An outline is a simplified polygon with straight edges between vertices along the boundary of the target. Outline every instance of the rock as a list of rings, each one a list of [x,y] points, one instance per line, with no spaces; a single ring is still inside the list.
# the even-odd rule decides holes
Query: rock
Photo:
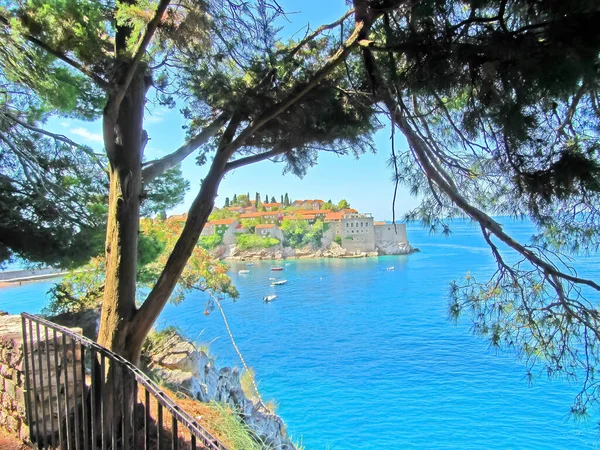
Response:
[[[397,243],[392,241],[383,241],[381,245],[379,245],[377,249],[379,254],[388,255],[406,255],[412,253],[414,250],[407,241]]]
[[[179,390],[198,400],[205,402],[214,401],[226,403],[239,412],[242,419],[257,436],[272,448],[279,450],[296,450],[288,435],[282,419],[259,404],[257,400],[247,398],[241,387],[240,373],[237,368],[222,367],[219,371],[215,366],[214,361],[205,353],[196,349],[193,345],[176,334],[172,339],[165,343],[162,350],[151,356],[153,373],[175,390]]]
[[[336,243],[332,242],[327,249],[327,253],[329,257],[341,257],[345,255],[346,255],[346,250]]]

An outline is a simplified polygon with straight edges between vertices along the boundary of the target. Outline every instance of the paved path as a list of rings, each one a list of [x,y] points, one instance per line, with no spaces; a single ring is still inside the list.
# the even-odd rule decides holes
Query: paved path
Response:
[[[67,271],[63,271],[53,268],[47,268],[43,269],[39,269],[29,270],[30,269],[2,271],[0,273],[0,282],[18,282],[39,280],[56,277],[63,275]]]

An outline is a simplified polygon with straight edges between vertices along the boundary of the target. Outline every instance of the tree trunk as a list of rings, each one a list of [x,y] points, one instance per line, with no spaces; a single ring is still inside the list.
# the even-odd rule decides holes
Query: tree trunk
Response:
[[[132,81],[118,111],[118,118],[110,117],[107,111],[104,116],[104,134],[107,154],[109,158],[109,171],[110,187],[106,245],[106,276],[98,343],[136,364],[138,364],[141,346],[132,345],[129,341],[131,324],[136,311],[135,302],[139,223],[140,197],[142,189],[141,168],[144,136],[143,121],[146,87],[141,66]]]

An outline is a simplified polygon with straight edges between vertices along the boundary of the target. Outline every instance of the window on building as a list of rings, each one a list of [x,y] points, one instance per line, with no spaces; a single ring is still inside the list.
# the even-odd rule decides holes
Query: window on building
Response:
[[[391,229],[392,228],[388,227],[388,231],[391,231]]]

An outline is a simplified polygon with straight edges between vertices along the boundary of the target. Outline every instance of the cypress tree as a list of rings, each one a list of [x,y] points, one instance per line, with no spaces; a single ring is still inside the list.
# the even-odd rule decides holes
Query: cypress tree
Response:
[[[226,197],[225,200],[225,205],[223,206],[228,207],[230,206],[230,202],[229,197]]]

